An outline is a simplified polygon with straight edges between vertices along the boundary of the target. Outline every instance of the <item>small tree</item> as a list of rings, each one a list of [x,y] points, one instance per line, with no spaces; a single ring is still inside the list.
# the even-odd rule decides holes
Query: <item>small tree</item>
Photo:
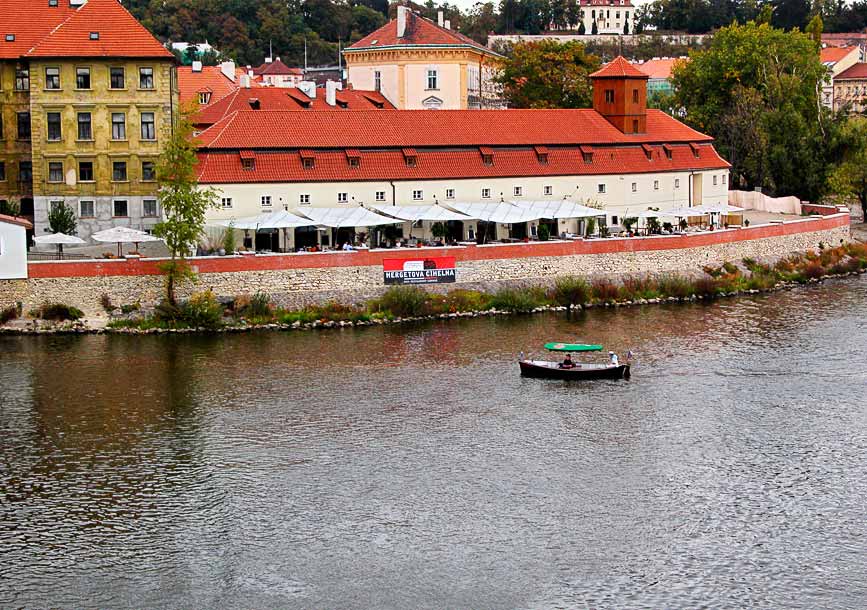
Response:
[[[598,34],[598,26],[595,20],[592,22],[591,34],[596,35]]]
[[[444,223],[440,222],[435,222],[431,227],[431,232],[434,237],[440,239],[444,239],[447,233]]]
[[[585,236],[588,237],[592,236],[596,231],[596,226],[597,222],[595,217],[589,217],[586,222],[585,232]]]
[[[14,200],[4,200],[0,201],[0,214],[15,217],[19,216],[21,210],[19,201]]]
[[[192,136],[192,126],[186,114],[182,114],[157,164],[157,181],[165,219],[154,227],[154,234],[166,241],[172,259],[161,267],[166,276],[166,298],[171,305],[176,305],[176,285],[186,279],[192,279],[194,275],[186,262],[186,256],[196,245],[204,229],[206,212],[209,208],[216,207],[217,193],[213,188],[199,189],[196,173],[197,162],[195,141]]]
[[[224,231],[222,238],[222,246],[228,256],[234,253],[236,249],[235,230],[233,224],[230,224]]]
[[[52,205],[48,216],[49,228],[52,233],[63,233],[69,235],[75,235],[77,224],[74,211],[71,206],[63,202]]]
[[[624,35],[628,35],[630,33],[629,28],[629,24],[628,20],[627,20],[624,25],[624,29],[623,31]]]
[[[579,24],[578,33],[580,35],[585,35],[586,33],[586,28],[583,22],[583,21]]]

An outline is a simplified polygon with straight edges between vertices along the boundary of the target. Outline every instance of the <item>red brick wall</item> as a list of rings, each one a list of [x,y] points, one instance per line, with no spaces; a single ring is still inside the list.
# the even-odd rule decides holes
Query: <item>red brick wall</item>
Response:
[[[456,248],[438,248],[433,251],[455,257],[458,261],[483,260],[549,256],[557,256],[685,249],[831,229],[849,224],[849,213],[840,213],[834,215],[791,222],[678,236],[581,240],[562,242],[536,242],[525,244]],[[430,256],[432,249],[405,249],[329,253],[220,257],[193,259],[192,264],[199,273],[213,273],[312,268],[381,266],[384,258],[416,258],[423,253]],[[160,260],[137,260],[133,259],[59,262],[30,262],[29,272],[30,278],[156,275]]]
[[[837,206],[829,205],[824,205],[808,203],[802,203],[801,209],[804,214],[817,214],[823,216],[827,216],[836,214],[840,211]]]

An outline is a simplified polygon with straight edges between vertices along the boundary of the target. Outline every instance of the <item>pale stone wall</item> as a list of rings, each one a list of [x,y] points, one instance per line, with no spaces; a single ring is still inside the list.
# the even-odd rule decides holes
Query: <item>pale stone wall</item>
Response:
[[[678,272],[695,274],[705,265],[719,265],[726,261],[738,262],[746,257],[764,260],[777,259],[794,252],[816,249],[820,243],[835,245],[849,240],[849,225],[832,229],[791,235],[684,249],[485,260],[458,261],[458,283],[436,286],[433,290],[450,290],[454,288],[493,289],[506,285],[548,284],[561,275],[601,276],[617,277],[628,274]],[[335,299],[346,303],[361,302],[385,291],[381,266],[364,266],[275,270],[201,274],[198,284],[180,291],[181,297],[193,290],[212,289],[219,297],[230,297],[260,291],[267,293],[281,306],[296,307]],[[140,301],[144,307],[155,305],[162,296],[163,280],[162,276],[102,276],[0,281],[0,308],[21,301],[27,310],[47,301],[56,301],[79,307],[88,315],[102,315],[100,296],[106,293],[116,306]]]

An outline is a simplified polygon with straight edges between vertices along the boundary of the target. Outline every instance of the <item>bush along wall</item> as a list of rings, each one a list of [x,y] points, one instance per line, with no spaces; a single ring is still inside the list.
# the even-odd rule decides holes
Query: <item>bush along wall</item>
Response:
[[[91,329],[79,322],[80,312],[59,303],[49,303],[30,313],[31,323],[0,329],[4,332],[107,332],[122,333],[237,332],[258,329],[304,329],[365,326],[415,321],[491,315],[524,314],[546,311],[562,311],[604,306],[610,307],[711,300],[743,294],[757,294],[820,281],[826,278],[859,274],[867,271],[867,245],[852,243],[847,245],[792,255],[769,266],[747,258],[737,263],[727,262],[718,267],[707,266],[697,275],[670,274],[626,276],[617,281],[605,278],[588,279],[571,276],[559,277],[552,287],[533,286],[518,288],[506,287],[492,293],[457,288],[445,294],[429,292],[417,287],[392,287],[378,298],[354,305],[335,302],[293,310],[277,308],[267,294],[240,295],[230,301],[220,300],[210,291],[199,292],[177,305],[161,304],[150,312],[143,312],[138,304],[116,307],[106,299],[105,307],[114,317],[105,329]],[[14,322],[16,315],[6,311],[4,318]],[[64,321],[46,326],[45,320]]]

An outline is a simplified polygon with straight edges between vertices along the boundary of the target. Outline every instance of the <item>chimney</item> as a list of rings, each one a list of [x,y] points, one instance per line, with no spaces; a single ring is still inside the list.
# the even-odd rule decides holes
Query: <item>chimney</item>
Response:
[[[408,17],[410,12],[409,8],[405,6],[397,6],[397,35],[399,38],[404,36],[406,32],[407,22]]]
[[[272,63],[273,62],[273,58],[269,56],[265,58],[265,63],[268,64]]]
[[[337,87],[338,83],[334,81],[328,80],[325,87],[326,93],[326,103],[330,106],[336,106],[336,95]]]
[[[249,74],[243,74],[241,77],[240,82],[242,88],[249,89],[251,86],[251,80]]]
[[[235,83],[236,77],[236,67],[234,61],[225,61],[220,64],[220,69],[223,75],[231,81]]]
[[[203,65],[201,61],[193,61],[192,64],[191,68],[193,73],[201,73],[203,68]]]
[[[83,6],[86,2],[86,0],[69,0],[69,6],[72,7],[78,7]]]
[[[440,10],[437,14],[437,22],[440,27],[444,27],[444,12]]]
[[[450,30],[451,28],[450,24],[450,20],[445,20],[444,23],[444,28]]]
[[[302,81],[298,83],[297,88],[310,98],[315,100],[316,94],[316,83],[311,81]]]

